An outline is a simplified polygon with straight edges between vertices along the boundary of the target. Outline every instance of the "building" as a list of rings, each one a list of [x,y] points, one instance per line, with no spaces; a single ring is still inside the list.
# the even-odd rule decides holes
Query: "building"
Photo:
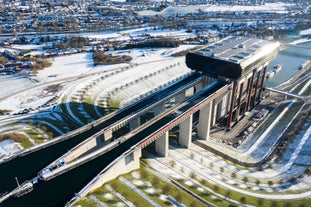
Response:
[[[186,63],[189,68],[203,74],[210,79],[221,79],[232,83],[232,90],[222,98],[214,103],[213,114],[214,119],[211,120],[211,126],[213,126],[216,122],[230,128],[242,118],[248,110],[249,111],[260,102],[268,63],[276,56],[280,44],[277,42],[272,42],[265,40],[243,37],[231,36],[206,46],[198,51],[188,53],[186,57]]]

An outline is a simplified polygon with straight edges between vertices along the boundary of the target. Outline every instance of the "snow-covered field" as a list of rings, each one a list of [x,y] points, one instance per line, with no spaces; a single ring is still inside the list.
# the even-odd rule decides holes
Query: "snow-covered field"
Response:
[[[0,88],[1,86],[0,95],[0,100],[3,100],[4,97],[7,96],[11,95],[25,88],[31,87],[35,85],[33,82],[24,76],[22,75],[16,75],[12,76],[0,76]],[[0,109],[2,109],[2,105],[0,102]]]
[[[250,11],[259,12],[284,13],[287,13],[288,11],[287,7],[291,7],[295,4],[290,4],[279,2],[275,3],[266,3],[263,5],[248,6],[234,5],[200,5],[178,6],[172,6],[165,9],[160,12],[153,11],[151,10],[147,10],[139,12],[139,15],[169,15],[176,14],[199,13],[200,11],[209,12],[252,12]]]
[[[134,37],[135,38],[136,38],[140,37],[145,38],[144,36],[147,34],[152,37],[159,37],[159,36],[176,38],[180,39],[187,38],[195,37],[196,35],[193,33],[189,33],[185,31],[187,30],[165,29],[156,29],[152,27],[143,27],[141,28],[133,29],[117,32],[105,31],[93,33],[85,33],[80,36],[88,37],[92,39],[102,40],[103,39],[117,40],[118,41],[129,40]]]
[[[48,83],[54,81],[59,81],[74,77],[100,72],[110,71],[119,68],[129,66],[127,63],[121,64],[109,65],[93,66],[92,53],[80,53],[72,55],[56,57],[50,60],[53,65],[38,72],[37,76],[32,78],[37,79],[38,83],[35,83],[25,76],[18,75],[12,76],[4,76],[0,77],[0,87],[6,90],[0,90],[0,97],[2,97],[0,101],[0,109],[7,109],[17,111],[23,108],[29,108],[34,107],[43,103],[51,96],[44,95],[44,98],[40,99],[40,94],[44,93],[44,87],[34,88],[35,87],[42,83]],[[110,52],[115,55],[128,55],[134,58],[130,64],[139,64],[163,60],[167,60],[168,64],[169,64],[171,57],[170,56],[172,53],[184,50],[188,48],[194,47],[194,45],[183,45],[178,48],[168,49],[138,49]],[[16,91],[17,92],[26,88],[29,88],[29,90],[13,95]],[[11,95],[10,97],[4,99],[3,97]],[[138,75],[133,74],[133,77],[137,77]],[[162,63],[165,67],[165,63]]]
[[[7,140],[0,141],[0,160],[4,155],[7,156],[11,154],[19,151],[20,149],[20,147],[14,142],[12,140],[6,139]]]
[[[300,33],[300,35],[311,35],[311,28],[305,30],[302,30]]]

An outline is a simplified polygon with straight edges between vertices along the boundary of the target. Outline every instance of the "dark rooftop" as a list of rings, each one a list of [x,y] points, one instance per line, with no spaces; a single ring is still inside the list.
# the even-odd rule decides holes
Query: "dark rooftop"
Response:
[[[186,62],[187,66],[193,70],[200,71],[208,75],[216,77],[221,76],[231,79],[238,79],[241,75],[254,68],[264,64],[274,58],[278,50],[280,44],[277,42],[273,42],[265,40],[259,39],[233,36],[228,37],[214,43],[210,44],[199,50],[191,53],[188,53],[186,57]]]

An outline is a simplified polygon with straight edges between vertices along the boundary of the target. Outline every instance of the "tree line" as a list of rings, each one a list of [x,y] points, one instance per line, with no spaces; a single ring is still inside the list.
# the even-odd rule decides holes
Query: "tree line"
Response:
[[[93,52],[94,66],[98,65],[109,64],[113,64],[124,63],[132,60],[132,57],[130,56],[125,55],[119,56],[108,55],[104,52],[100,51],[95,51]]]

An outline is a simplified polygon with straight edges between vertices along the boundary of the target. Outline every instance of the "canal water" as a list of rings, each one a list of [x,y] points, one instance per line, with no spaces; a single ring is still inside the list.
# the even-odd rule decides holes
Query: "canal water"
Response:
[[[280,51],[279,52],[276,58],[271,61],[268,67],[268,70],[272,70],[274,65],[279,64],[283,64],[282,70],[276,74],[271,78],[265,81],[265,85],[268,86],[273,87],[278,85],[289,80],[299,69],[300,65],[306,61],[307,60],[311,60],[311,49],[300,48],[296,47],[288,47],[287,49]],[[311,42],[308,42],[300,44],[297,46],[302,46],[311,48]]]
[[[112,153],[116,153],[114,150],[100,157],[76,168],[53,179],[46,182],[41,181],[34,185],[34,190],[31,192],[17,199],[10,199],[0,204],[1,207],[61,207],[65,205],[70,199],[74,197],[74,193],[78,192],[94,177],[105,167],[112,161],[114,156]]]

